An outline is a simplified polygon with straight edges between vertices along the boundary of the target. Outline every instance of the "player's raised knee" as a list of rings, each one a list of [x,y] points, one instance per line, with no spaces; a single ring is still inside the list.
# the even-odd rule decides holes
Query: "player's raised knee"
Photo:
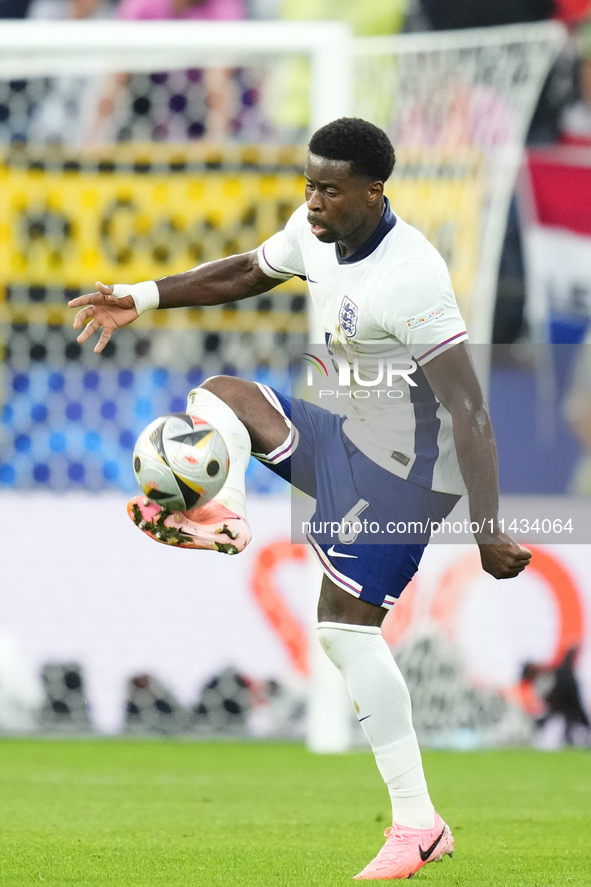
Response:
[[[207,391],[214,395],[222,401],[234,411],[238,417],[242,419],[243,408],[248,399],[247,396],[248,390],[252,383],[227,375],[220,375],[210,377],[203,382],[203,384],[189,393],[189,404],[193,395],[201,390]]]

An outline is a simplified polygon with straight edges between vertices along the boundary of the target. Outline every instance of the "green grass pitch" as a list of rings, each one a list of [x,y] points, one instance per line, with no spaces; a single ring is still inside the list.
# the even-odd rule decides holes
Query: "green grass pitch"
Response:
[[[296,744],[208,744],[167,741],[5,741],[0,742],[0,886],[81,885],[270,887],[345,887],[381,846],[383,829],[389,824],[389,802],[370,753],[334,756],[314,756]],[[591,751],[577,750],[545,754],[524,750],[468,753],[428,752],[423,757],[434,803],[456,833],[455,860],[426,866],[413,880],[413,884],[520,887],[591,887]]]

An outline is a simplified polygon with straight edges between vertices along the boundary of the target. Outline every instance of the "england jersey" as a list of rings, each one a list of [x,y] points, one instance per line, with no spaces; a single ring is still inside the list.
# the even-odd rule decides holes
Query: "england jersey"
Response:
[[[267,276],[284,280],[297,275],[307,280],[315,311],[324,327],[331,352],[356,361],[359,380],[376,380],[380,360],[391,359],[409,367],[411,357],[418,365],[410,377],[417,385],[411,386],[403,375],[395,383],[404,396],[397,402],[376,396],[356,397],[354,380],[344,408],[344,433],[368,457],[393,474],[435,491],[462,495],[466,493],[453,442],[451,415],[434,396],[420,367],[449,348],[467,339],[466,327],[458,309],[447,266],[438,252],[419,231],[394,215],[387,200],[384,214],[373,236],[353,254],[343,259],[336,243],[324,244],[311,233],[305,204],[296,210],[283,230],[266,241],[258,250],[259,266]]]

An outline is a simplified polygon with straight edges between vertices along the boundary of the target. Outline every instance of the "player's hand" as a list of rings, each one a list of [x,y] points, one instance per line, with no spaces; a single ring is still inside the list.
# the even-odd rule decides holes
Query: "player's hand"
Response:
[[[499,533],[485,542],[478,541],[482,566],[484,570],[497,579],[503,579],[514,578],[526,568],[532,558],[532,552],[528,549],[514,541],[511,537],[503,533]]]
[[[131,295],[116,299],[112,294],[113,288],[97,282],[97,292],[87,295],[83,295],[68,302],[68,307],[76,307],[85,306],[77,313],[73,322],[74,329],[79,329],[84,326],[83,330],[77,338],[78,343],[82,344],[86,342],[90,336],[102,327],[102,333],[94,348],[95,353],[102,352],[115,330],[133,322],[138,316],[134,300]]]

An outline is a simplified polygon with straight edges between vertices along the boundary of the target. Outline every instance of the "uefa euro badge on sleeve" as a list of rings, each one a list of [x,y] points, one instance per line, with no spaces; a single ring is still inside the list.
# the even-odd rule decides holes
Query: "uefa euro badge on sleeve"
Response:
[[[357,305],[348,297],[344,296],[341,306],[339,317],[340,325],[347,338],[351,338],[355,336],[357,323],[358,309]]]

